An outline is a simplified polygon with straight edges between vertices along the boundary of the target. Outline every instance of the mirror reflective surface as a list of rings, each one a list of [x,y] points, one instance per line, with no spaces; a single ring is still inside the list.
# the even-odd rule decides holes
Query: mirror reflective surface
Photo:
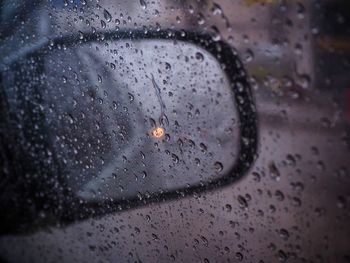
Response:
[[[239,120],[233,90],[217,59],[205,49],[187,42],[170,40],[130,40],[106,41],[102,43],[90,42],[77,44],[63,48],[53,48],[48,52],[19,60],[5,76],[3,81],[7,87],[13,85],[40,97],[40,108],[44,117],[45,132],[52,152],[60,166],[60,175],[71,193],[85,201],[98,201],[134,198],[139,195],[185,188],[218,179],[228,173],[235,163],[238,156],[240,144]],[[26,69],[27,76],[22,74],[22,69]]]

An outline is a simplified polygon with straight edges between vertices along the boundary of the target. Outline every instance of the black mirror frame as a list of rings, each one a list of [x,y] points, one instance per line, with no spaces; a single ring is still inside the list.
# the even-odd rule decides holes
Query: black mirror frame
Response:
[[[105,214],[137,207],[143,205],[171,200],[212,190],[228,185],[236,181],[246,174],[253,164],[257,157],[258,139],[258,121],[253,96],[247,75],[240,60],[231,46],[223,40],[214,41],[213,36],[209,34],[204,33],[173,30],[149,30],[149,31],[130,29],[120,30],[111,32],[83,33],[54,38],[43,43],[39,46],[15,59],[11,63],[16,61],[24,57],[30,57],[41,56],[50,51],[56,48],[63,49],[77,44],[95,42],[102,42],[108,40],[118,41],[119,40],[141,40],[145,39],[154,40],[169,40],[187,42],[200,47],[204,49],[214,56],[220,64],[227,77],[234,92],[235,103],[239,117],[240,137],[240,144],[239,157],[230,172],[220,178],[188,187],[189,188],[166,191],[162,191],[147,195],[141,195],[135,198],[118,200],[112,200],[95,203],[88,203],[71,195],[67,196],[71,202],[57,212],[56,210],[52,211],[57,225],[63,225],[92,217],[101,216]],[[37,226],[45,225],[39,220],[36,224]],[[63,179],[59,177],[59,181],[64,185]],[[238,88],[236,83],[240,83]]]

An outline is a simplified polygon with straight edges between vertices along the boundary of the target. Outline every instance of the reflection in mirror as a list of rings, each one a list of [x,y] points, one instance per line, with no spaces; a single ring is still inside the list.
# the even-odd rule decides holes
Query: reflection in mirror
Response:
[[[234,95],[224,72],[215,58],[202,48],[186,42],[165,40],[120,40],[101,43],[86,43],[62,49],[54,49],[35,61],[36,66],[40,64],[40,91],[42,95],[42,107],[48,128],[47,132],[62,170],[63,178],[69,190],[84,200],[89,201],[115,200],[133,198],[137,196],[162,191],[174,190],[220,178],[232,169],[239,150],[239,136],[238,117],[234,100]],[[21,61],[19,66],[27,69],[29,64],[33,64],[32,58]],[[27,89],[31,89],[30,85],[39,85],[34,80],[28,81],[25,76],[21,76],[23,82],[27,82]],[[13,81],[14,77],[8,74],[4,81]]]

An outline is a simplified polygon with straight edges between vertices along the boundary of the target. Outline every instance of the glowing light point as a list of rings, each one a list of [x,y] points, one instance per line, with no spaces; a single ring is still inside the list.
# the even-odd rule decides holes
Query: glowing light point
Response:
[[[165,135],[165,131],[164,128],[160,127],[155,128],[152,132],[152,135],[156,138],[158,139],[163,137]]]

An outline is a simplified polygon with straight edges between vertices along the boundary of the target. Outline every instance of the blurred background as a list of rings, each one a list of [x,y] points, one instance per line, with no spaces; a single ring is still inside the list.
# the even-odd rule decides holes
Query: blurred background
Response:
[[[214,39],[225,40],[236,50],[248,73],[253,90],[259,118],[259,155],[253,168],[245,177],[235,184],[212,192],[108,215],[98,219],[91,219],[61,228],[51,228],[28,235],[0,236],[0,255],[7,262],[202,262],[350,262],[350,178],[349,174],[350,112],[350,3],[345,0],[241,0],[237,1],[223,0],[208,1],[184,0],[154,0],[118,1],[96,0],[8,1],[1,2],[0,51],[5,60],[17,54],[21,50],[37,45],[41,40],[72,33],[134,28],[146,31],[152,29],[175,29],[214,33]]]

